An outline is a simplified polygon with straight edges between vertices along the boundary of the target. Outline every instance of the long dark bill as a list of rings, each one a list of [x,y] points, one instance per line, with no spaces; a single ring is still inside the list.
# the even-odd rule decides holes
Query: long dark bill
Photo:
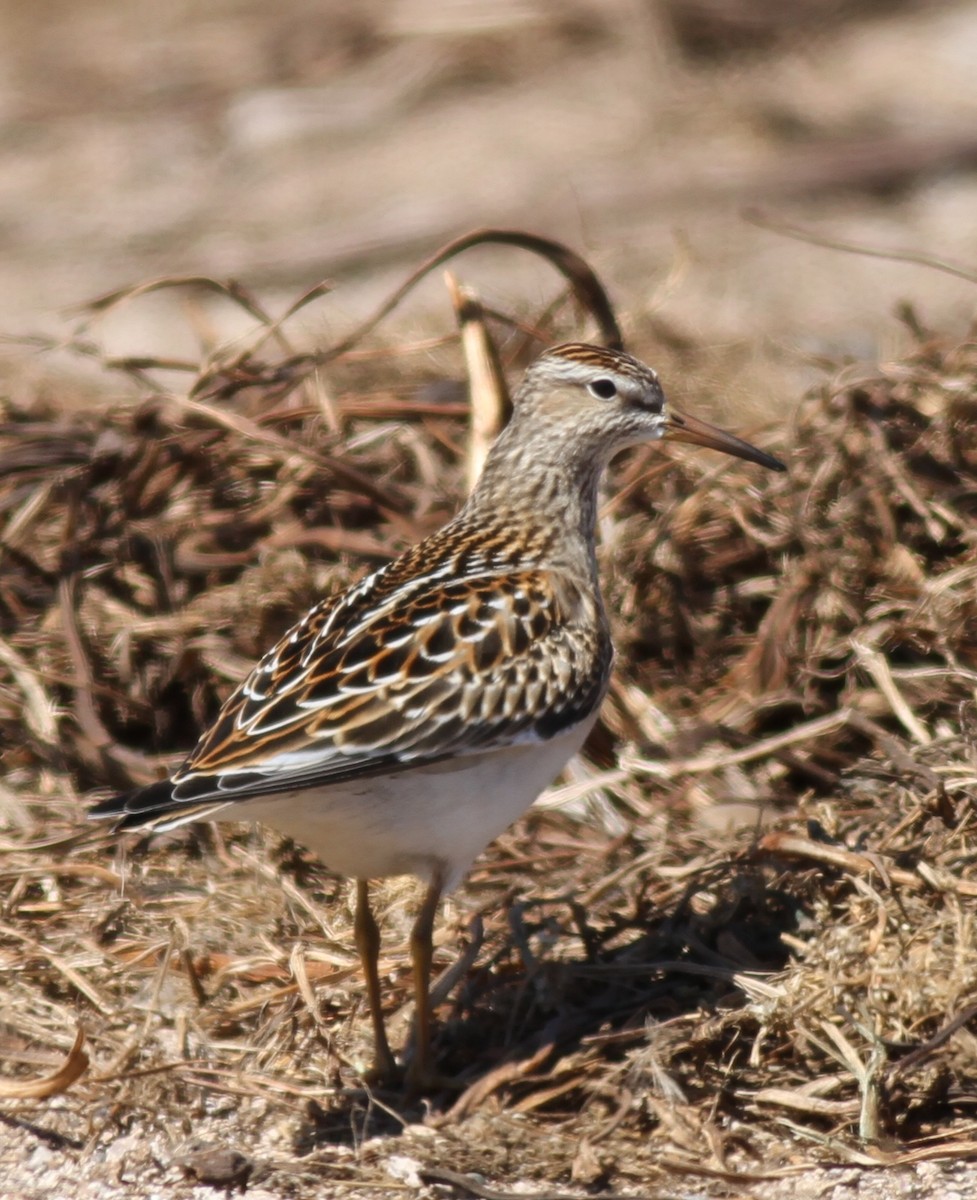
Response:
[[[677,413],[673,410],[669,413],[664,435],[664,439],[708,447],[757,464],[776,471],[785,471],[786,467],[782,462],[740,438],[702,420]]]

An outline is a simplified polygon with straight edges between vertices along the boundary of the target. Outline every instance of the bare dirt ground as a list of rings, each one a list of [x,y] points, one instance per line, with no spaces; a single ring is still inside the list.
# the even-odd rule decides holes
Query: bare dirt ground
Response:
[[[256,321],[209,293],[174,289],[122,306],[97,326],[97,361],[12,344],[4,364],[0,666],[3,1061],[16,1084],[68,1072],[47,1098],[0,1098],[0,1196],[204,1196],[231,1185],[243,1155],[252,1197],[502,1193],[896,1198],[974,1194],[975,1053],[974,626],[973,271],[977,263],[977,10],[972,4],[905,4],[884,15],[854,3],[769,4],[592,2],[163,5],[134,3],[0,7],[0,331],[66,337],[61,308],[130,282],[179,273],[242,279],[273,315],[324,278],[338,287],[287,325],[292,349],[330,344],[436,245],[477,224],[526,226],[584,249],[613,288],[634,349],[656,363],[675,397],[791,455],[786,483],[638,458],[616,476],[602,551],[622,664],[600,743],[558,794],[489,853],[441,922],[440,966],[464,956],[439,1045],[465,1090],[424,1110],[362,1088],[368,1034],[349,930],[349,893],[293,848],[252,834],[155,839],[119,863],[106,836],[74,844],[91,791],[136,780],[172,761],[286,616],[447,515],[462,492],[458,357],[424,342],[453,331],[441,283],[429,282],[367,348],[382,351],[279,394],[272,370],[241,383],[218,370],[210,408],[188,415],[179,374],[107,370],[106,354],[196,360],[226,339],[248,346]],[[552,272],[520,253],[478,251],[455,267],[490,303],[527,317],[553,296]],[[391,1024],[404,1037],[409,1023],[405,891],[384,891]],[[769,225],[800,227],[831,240],[955,261],[962,272],[851,254],[788,238]],[[389,496],[318,481],[326,455],[357,465]],[[854,360],[819,399],[800,402],[801,390],[836,358]],[[580,332],[564,313],[553,334]]]

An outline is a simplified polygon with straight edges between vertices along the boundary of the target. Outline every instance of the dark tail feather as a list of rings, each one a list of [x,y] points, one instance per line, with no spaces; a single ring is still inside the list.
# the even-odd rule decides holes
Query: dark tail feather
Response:
[[[174,808],[173,791],[174,786],[171,780],[166,779],[128,793],[121,794],[99,802],[88,813],[89,819],[114,819],[118,830],[130,829],[153,823],[158,818],[172,814]]]

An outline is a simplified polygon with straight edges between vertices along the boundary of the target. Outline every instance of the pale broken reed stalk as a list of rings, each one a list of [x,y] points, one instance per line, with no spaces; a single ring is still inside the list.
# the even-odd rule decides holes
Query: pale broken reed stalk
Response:
[[[429,989],[433,925],[440,896],[457,885],[479,852],[525,810],[584,742],[608,687],[613,649],[597,576],[595,524],[599,477],[612,456],[629,445],[666,438],[711,447],[775,470],[784,469],[777,460],[730,434],[669,409],[655,372],[626,353],[569,343],[545,352],[528,370],[514,398],[513,418],[497,440],[470,499],[450,523],[354,586],[317,604],[259,662],[173,777],[96,805],[93,816],[117,819],[117,827],[168,829],[183,822],[216,818],[265,822],[314,851],[331,870],[358,880],[355,934],[364,969],[375,1038],[377,1073],[388,1078],[397,1075],[382,1016],[378,969],[379,933],[369,905],[368,879],[412,873],[428,883],[412,936],[416,1007],[414,1054],[407,1074],[415,1090],[431,1084]]]

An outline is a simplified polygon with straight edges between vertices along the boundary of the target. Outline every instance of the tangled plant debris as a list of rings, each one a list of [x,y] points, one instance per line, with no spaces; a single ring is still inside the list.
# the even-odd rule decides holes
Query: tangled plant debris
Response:
[[[538,1180],[613,1191],[696,1173],[709,1188],[780,1176],[816,1160],[871,1165],[977,1155],[977,961],[973,958],[977,896],[977,342],[919,333],[913,353],[866,376],[842,374],[800,401],[788,427],[770,432],[791,470],[781,479],[699,453],[676,460],[651,447],[615,467],[603,518],[602,573],[618,646],[617,676],[601,722],[569,780],[492,847],[441,924],[439,1058],[459,1090],[440,1097],[424,1136],[408,1127],[398,1144],[437,1180],[436,1163],[505,1182]],[[9,1119],[49,1125],[67,1155],[138,1132],[132,1171],[159,1172],[160,1147],[199,1130],[259,1150],[257,1174],[301,1195],[301,1179],[389,1183],[384,1156],[363,1135],[401,1128],[355,1074],[369,1041],[347,889],[294,846],[255,830],[186,829],[133,844],[120,863],[112,837],[83,823],[90,792],[150,780],[181,756],[258,653],[325,589],[338,588],[451,515],[464,493],[467,398],[455,339],[394,347],[364,333],[323,356],[296,355],[283,330],[239,289],[225,289],[259,321],[252,343],[196,364],[190,387],[172,385],[177,363],[109,362],[136,380],[135,401],[86,409],[8,400],[0,424],[0,700],[2,849],[3,1103]],[[400,881],[387,884],[383,973],[394,1031],[409,1027],[409,952]],[[489,321],[514,372],[542,341],[580,333],[564,305],[531,326],[495,314]],[[289,1145],[266,1141],[285,1119]]]

